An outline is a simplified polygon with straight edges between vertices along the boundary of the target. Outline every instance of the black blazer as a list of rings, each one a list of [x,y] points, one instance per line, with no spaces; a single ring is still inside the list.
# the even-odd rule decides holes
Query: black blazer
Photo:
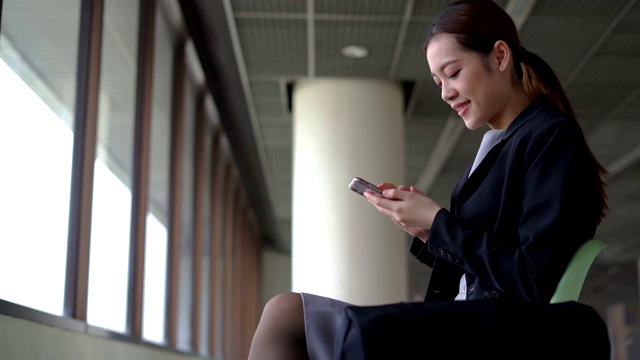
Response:
[[[602,206],[600,197],[599,176],[579,124],[565,116],[553,106],[545,95],[530,104],[510,125],[504,133],[500,142],[492,148],[469,178],[470,167],[452,192],[450,210],[441,209],[435,217],[427,244],[415,237],[411,246],[411,254],[433,269],[424,301],[454,299],[458,292],[459,281],[464,272],[467,280],[467,299],[508,296],[529,301],[549,301],[572,255],[582,243],[594,236]]]

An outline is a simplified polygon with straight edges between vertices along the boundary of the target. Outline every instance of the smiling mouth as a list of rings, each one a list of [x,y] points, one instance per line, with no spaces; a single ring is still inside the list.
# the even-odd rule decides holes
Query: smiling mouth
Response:
[[[468,102],[461,103],[454,107],[454,109],[458,114],[460,116],[463,114],[470,104],[470,101],[466,101]]]

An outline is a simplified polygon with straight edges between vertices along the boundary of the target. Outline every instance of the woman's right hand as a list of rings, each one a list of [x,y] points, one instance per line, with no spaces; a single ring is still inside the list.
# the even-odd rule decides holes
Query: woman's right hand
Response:
[[[399,221],[394,216],[390,216],[391,220],[398,226],[406,232],[411,235],[415,237],[419,238],[424,242],[428,241],[429,233],[429,229],[421,227],[415,226],[410,226]],[[397,187],[391,183],[382,183],[377,186],[382,190],[391,189],[396,189],[402,191],[408,191],[424,196],[424,192],[412,186],[408,187],[404,185]],[[378,205],[370,200],[369,197],[370,195],[365,195],[376,208],[380,211],[384,213]]]

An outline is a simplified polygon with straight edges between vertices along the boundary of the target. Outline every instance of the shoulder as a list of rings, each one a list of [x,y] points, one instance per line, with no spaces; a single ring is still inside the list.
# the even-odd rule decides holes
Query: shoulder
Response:
[[[553,162],[566,162],[586,158],[588,153],[585,137],[577,121],[567,116],[549,102],[542,101],[529,107],[519,116],[514,121],[508,129],[507,147],[512,154],[519,154],[525,164],[531,164],[538,159],[544,158]]]
[[[583,135],[578,123],[564,114],[545,97],[543,97],[535,100],[514,120],[507,130],[506,136],[513,136],[520,139],[527,138],[541,138],[541,140],[549,140],[553,137],[573,136],[582,137]]]

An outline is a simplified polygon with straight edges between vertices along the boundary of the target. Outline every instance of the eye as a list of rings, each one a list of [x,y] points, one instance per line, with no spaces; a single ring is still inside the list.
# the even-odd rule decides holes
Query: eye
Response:
[[[455,72],[449,76],[449,79],[454,79],[459,75],[460,71],[461,70],[459,70]]]
[[[436,86],[436,87],[440,88],[442,85],[442,81],[441,83],[440,78],[434,75],[433,77],[432,75],[432,78]]]

